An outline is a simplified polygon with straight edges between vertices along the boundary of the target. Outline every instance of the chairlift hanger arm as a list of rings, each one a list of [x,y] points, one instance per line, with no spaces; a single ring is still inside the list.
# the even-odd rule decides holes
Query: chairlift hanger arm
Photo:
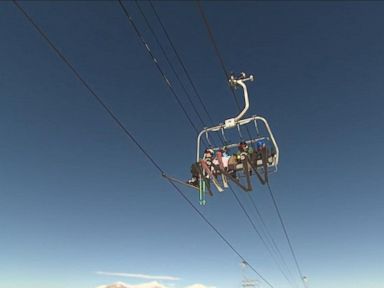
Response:
[[[235,87],[240,85],[243,89],[244,95],[244,107],[243,109],[236,117],[227,119],[225,121],[225,125],[229,127],[232,127],[236,125],[238,121],[242,118],[249,108],[249,102],[248,91],[246,86],[244,82],[249,81],[253,81],[254,79],[252,75],[248,77],[246,77],[245,73],[241,73],[240,77],[236,78],[232,75],[229,81],[230,84]]]

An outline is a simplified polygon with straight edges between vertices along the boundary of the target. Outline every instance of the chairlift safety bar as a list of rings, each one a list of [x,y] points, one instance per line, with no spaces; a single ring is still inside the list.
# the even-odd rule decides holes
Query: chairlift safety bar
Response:
[[[269,136],[276,151],[275,159],[275,163],[276,167],[278,165],[279,157],[279,149],[276,143],[276,142],[269,125],[265,118],[260,116],[254,116],[249,118],[238,120],[236,124],[241,125],[239,126],[244,125],[249,123],[252,121],[256,121],[258,120],[263,122],[268,132]],[[226,129],[233,128],[233,126],[229,127],[224,124],[208,128],[206,128],[199,133],[197,140],[196,162],[199,162],[200,158],[200,148],[201,136],[206,133],[211,132],[216,132],[221,130],[221,131]]]

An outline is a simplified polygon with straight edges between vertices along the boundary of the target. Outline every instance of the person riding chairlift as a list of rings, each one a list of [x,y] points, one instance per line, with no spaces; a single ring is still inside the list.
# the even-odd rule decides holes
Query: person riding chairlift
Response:
[[[251,156],[253,152],[253,148],[249,146],[248,145],[245,141],[241,141],[238,147],[238,152],[236,153],[238,162],[241,162],[243,154],[250,157]]]
[[[249,147],[247,143],[244,141],[243,141],[239,143],[238,147],[238,151],[229,158],[228,165],[228,173],[232,175],[232,177],[235,177],[236,179],[236,168],[237,164],[241,163],[243,156],[246,156],[244,155],[251,157],[253,152],[253,151],[252,147]]]
[[[198,162],[193,164],[192,164],[191,168],[192,178],[186,182],[189,184],[197,187],[199,182],[200,166],[206,174],[207,179],[208,178],[212,178],[214,169],[212,165],[213,163],[214,152],[212,148],[207,148],[204,152],[203,158]]]
[[[264,140],[260,140],[256,142],[256,153],[254,153],[252,160],[256,166],[258,161],[263,159],[263,154],[265,155],[266,159],[270,164],[272,162],[271,157],[273,157],[276,153],[276,152],[273,146],[270,150],[267,146],[266,142]]]
[[[260,140],[256,142],[256,151],[257,159],[261,159],[262,157],[262,151],[267,149],[266,147],[266,143],[262,140]]]
[[[216,151],[215,157],[213,161],[213,164],[217,166],[222,170],[227,170],[228,168],[228,164],[230,156],[227,153],[227,149],[224,145],[224,147]]]

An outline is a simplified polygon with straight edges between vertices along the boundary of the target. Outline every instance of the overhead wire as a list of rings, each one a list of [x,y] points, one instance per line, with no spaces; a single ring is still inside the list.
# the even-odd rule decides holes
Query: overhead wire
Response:
[[[194,109],[196,114],[198,115],[202,123],[203,121],[200,116],[192,102],[188,93],[186,89],[171,62],[161,43],[144,12],[137,0],[135,0],[137,7],[144,19],[148,27],[155,39],[168,63],[178,80]],[[152,8],[171,46],[191,84],[196,94],[200,100],[200,102],[207,114],[211,121],[212,121],[210,114],[207,110],[205,105],[202,100],[184,64],[171,39],[156,9],[152,3],[152,1],[149,1]],[[264,239],[260,233],[257,229],[254,223],[250,217],[244,206],[233,190],[233,189],[230,185],[230,188],[235,198],[248,219],[256,232],[260,238],[271,255],[273,255],[270,249]],[[280,267],[279,268],[286,279],[290,282],[290,281]],[[275,264],[279,265],[278,263]]]
[[[209,36],[209,38],[214,48],[215,53],[217,56],[219,60],[222,69],[225,75],[226,80],[230,79],[230,74],[227,69],[222,56],[219,49],[214,37],[213,32],[210,25],[207,17],[205,13],[200,0],[195,0],[197,4],[198,8],[199,11],[202,17]],[[240,109],[240,105],[236,96],[233,89],[228,85],[231,91],[238,108],[239,109]]]
[[[199,132],[197,128],[188,114],[185,108],[180,99],[176,93],[171,83],[160,66],[158,61],[152,52],[149,46],[142,35],[138,28],[134,22],[127,9],[123,4],[121,0],[117,1],[131,25],[137,36],[145,47],[148,53],[152,59],[157,69],[160,73],[162,76],[166,84],[180,107],[184,113],[190,124],[193,128],[195,131],[197,135]]]
[[[144,38],[142,34],[135,23],[133,19],[129,13],[128,10],[121,0],[117,0],[119,4],[130,24],[134,30],[137,36],[140,40],[144,46],[149,55],[153,61],[157,69],[160,73],[169,89],[176,100],[179,106],[188,120],[190,124],[193,128],[196,134],[200,134],[196,126],[188,114],[185,107],[184,106],[181,101],[174,89],[170,81],[167,77],[164,71],[161,67],[157,59],[154,55],[154,54],[151,50],[149,45]],[[207,142],[204,138],[203,141]]]
[[[289,268],[285,259],[274,238],[270,232],[266,224],[262,215],[257,207],[257,206],[253,198],[251,193],[247,193],[247,194],[252,205],[264,229],[266,237],[268,238],[274,250],[279,257],[281,261],[281,262],[292,279],[294,278],[290,268]],[[256,133],[257,133],[256,137],[260,137],[258,129],[256,125]],[[292,285],[292,281],[289,281],[291,285]],[[293,281],[293,282],[297,283],[294,281]],[[269,182],[268,180],[267,183]]]
[[[194,93],[199,101],[200,104],[203,109],[209,120],[210,125],[214,125],[213,118],[212,120],[211,114],[208,110],[206,105],[203,100],[185,64],[181,57],[179,52],[171,38],[171,37],[168,31],[152,1],[150,0],[149,3],[156,18],[164,34],[178,61],[192,88]],[[221,142],[225,147],[226,142],[221,135],[218,135],[219,142]],[[134,1],[138,2],[138,0]]]
[[[166,175],[164,171],[154,159],[138,141],[119,119],[115,113],[105,104],[103,100],[90,86],[80,74],[73,65],[56,46],[50,39],[46,33],[41,29],[33,19],[16,0],[12,0],[14,4],[23,15],[48,44],[48,45],[75,75],[75,76],[80,82],[91,94],[103,108],[105,111],[122,130],[144,155],[155,168],[160,172],[162,176]],[[274,286],[247,261],[229,241],[204,215],[178,187],[169,179],[168,181],[172,187],[173,186],[178,193],[191,207],[203,220],[207,224],[211,227],[211,228],[228,247],[243,261],[247,262],[249,266],[269,287],[274,288]]]
[[[222,69],[227,79],[229,78],[229,74],[217,44],[214,37],[213,32],[210,25],[201,3],[201,0],[195,0],[197,4],[199,12],[203,19],[206,28],[208,32],[209,38],[214,48],[216,54],[218,58]],[[269,184],[267,181],[268,188],[281,224],[290,249],[292,255],[297,269],[301,280],[305,288],[304,276],[301,271],[301,269],[298,263],[297,258],[290,240],[284,223],[282,217],[271,189]],[[233,89],[230,87],[232,93],[240,110],[240,107]],[[247,128],[249,136],[251,134]]]
[[[181,80],[166,52],[150,23],[139,3],[137,0],[135,0],[135,3],[147,26],[154,38],[156,42],[161,50],[163,55],[171,69],[184,93],[187,97],[191,106],[195,113],[198,117],[203,127],[207,126],[206,125],[205,122],[202,118],[195,105],[191,98],[191,97],[185,86]]]
[[[278,207],[276,199],[268,182],[267,184],[268,190],[274,205],[277,214],[284,232],[284,234],[288,243],[289,247],[297,269],[297,271],[303,284],[304,288],[306,288],[305,279],[297,259],[297,257],[292,244],[282,217],[279,207]]]
[[[214,48],[215,53],[219,60],[222,69],[225,76],[227,82],[228,81],[230,78],[230,74],[227,69],[222,56],[218,47],[218,45],[214,37],[213,32],[210,25],[201,3],[201,0],[195,0],[197,4],[199,12],[202,18],[206,28],[208,32],[209,38]],[[241,111],[240,105],[235,92],[235,88],[230,85],[227,83],[227,87],[229,88],[232,95],[236,103],[238,110]],[[247,125],[246,129],[249,137],[251,138],[251,135]]]
[[[217,44],[214,38],[213,33],[207,18],[201,5],[200,0],[196,0],[198,7],[208,31],[209,37],[214,47],[216,53],[219,59],[221,66],[226,77],[226,79],[229,79],[229,74],[224,62],[224,60],[221,54]],[[196,94],[200,100],[207,114],[209,114],[205,106],[195,88],[196,88],[187,71],[169,36],[156,10],[151,1],[150,0],[150,4],[158,20],[178,59],[182,65],[184,71],[188,77]],[[277,212],[290,248],[300,275],[300,279],[304,279],[300,268],[299,268],[297,259],[294,253],[292,245],[290,241],[283,221],[275,200],[272,193],[268,182],[268,187],[272,197]],[[234,192],[231,187],[232,192],[236,197],[239,204],[250,220],[248,213],[246,211]],[[230,86],[230,89],[235,99],[237,105],[240,110],[240,106],[234,91]],[[146,18],[136,0],[135,2],[145,19]],[[123,5],[121,0],[119,2],[123,9],[126,10]],[[134,25],[130,16],[127,15],[133,25]],[[247,126],[248,135],[250,135],[250,133]],[[261,238],[261,234],[257,231],[257,232]],[[134,29],[138,32],[138,28]],[[153,32],[152,28],[149,29]],[[263,241],[266,245],[264,238]],[[285,273],[282,274],[286,277]],[[254,223],[251,221],[254,227]],[[147,24],[149,23],[146,19]],[[164,49],[161,50],[164,52]]]
[[[75,75],[76,77],[81,83],[94,97],[97,101],[105,110],[115,122],[124,132],[136,145],[159,171],[163,172],[159,165],[150,155],[140,144],[125,126],[108,106],[104,102],[102,99],[90,86],[80,74],[72,64],[56,46],[50,39],[46,33],[40,28],[33,19],[16,0],[12,0],[14,4],[45,40],[49,46],[57,55],[68,67]]]
[[[293,277],[289,268],[274,238],[270,232],[268,227],[267,226],[261,213],[257,207],[257,206],[253,198],[250,193],[247,193],[248,196],[252,206],[253,206],[255,211],[258,216],[258,217],[264,228],[265,234],[267,237],[271,242],[274,249],[278,255],[289,274],[291,276],[290,277],[294,278]],[[287,279],[290,283],[292,279],[289,280]]]
[[[293,288],[294,286],[291,281],[283,270],[272,252],[271,248],[268,245],[266,241],[260,232],[257,228],[254,222],[247,211],[245,207],[242,203],[238,196],[236,194],[231,185],[229,185],[229,187],[233,195],[241,209],[250,223],[254,230],[261,240],[268,252],[271,256],[273,260],[284,277]]]
[[[200,103],[208,117],[211,123],[213,123],[212,117],[211,116],[200,94],[197,89],[195,84],[191,76],[175,46],[165,26],[162,21],[160,16],[156,9],[151,0],[149,0],[150,5],[165,35],[181,66],[190,83],[192,88]]]
[[[139,3],[139,1],[135,0],[136,6],[143,18],[147,26],[155,40],[168,64],[169,65],[179,84],[187,98],[192,108],[199,119],[204,128],[207,126],[196,106],[193,101],[190,94],[183,83],[175,68],[167,54],[160,40],[148,19]],[[186,68],[183,62],[171,40],[169,34],[168,34],[164,25],[161,25],[164,33],[166,33],[167,38],[174,52],[177,56],[178,61],[183,68],[185,74],[187,74],[187,77],[194,88],[196,92],[194,93],[198,93]],[[212,119],[204,104],[200,98],[200,101],[210,120]],[[208,142],[208,146],[212,146],[208,139],[204,139],[205,142]],[[157,14],[156,10],[154,10],[156,14],[158,21],[161,21],[158,14]],[[155,9],[152,4],[152,9]]]

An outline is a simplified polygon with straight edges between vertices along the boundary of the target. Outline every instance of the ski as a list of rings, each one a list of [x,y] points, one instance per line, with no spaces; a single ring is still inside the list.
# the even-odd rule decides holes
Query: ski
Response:
[[[225,168],[223,162],[222,155],[222,151],[220,150],[219,152],[218,150],[216,154],[220,169],[220,171],[223,170],[224,172]],[[228,188],[228,184],[226,176],[222,173],[220,173],[221,175],[222,181],[224,188]],[[216,171],[218,171],[217,168]]]
[[[203,161],[202,160],[201,167],[202,165],[202,170],[206,172],[209,177],[209,178],[215,186],[216,188],[219,192],[223,192],[224,191],[222,187],[220,185],[217,180],[214,176],[209,166]]]

